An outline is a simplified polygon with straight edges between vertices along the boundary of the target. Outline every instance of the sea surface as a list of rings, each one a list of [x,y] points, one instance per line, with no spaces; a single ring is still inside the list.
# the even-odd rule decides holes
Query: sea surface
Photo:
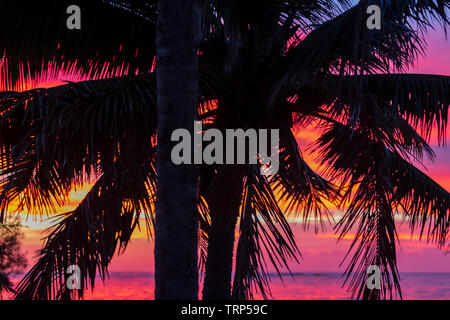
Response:
[[[272,275],[272,281],[271,288],[273,299],[305,300],[312,299],[350,299],[350,294],[342,287],[343,281],[342,275],[337,273],[298,273],[291,276],[286,274],[282,282],[276,275]],[[106,280],[104,284],[99,279],[93,292],[90,291],[85,294],[85,299],[110,300],[130,300],[153,299],[154,295],[154,279],[152,273],[132,272],[115,272],[110,274],[109,280]],[[441,300],[446,299],[450,299],[450,273],[403,273],[401,276],[401,282],[403,299],[417,299],[421,300],[436,299]],[[21,278],[15,276],[13,280],[16,284]]]

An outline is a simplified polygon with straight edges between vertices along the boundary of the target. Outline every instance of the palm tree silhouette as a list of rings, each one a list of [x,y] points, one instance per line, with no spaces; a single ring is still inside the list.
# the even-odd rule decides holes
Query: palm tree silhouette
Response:
[[[382,30],[367,30],[365,9],[374,1],[362,1],[342,12],[330,11],[328,5],[333,1],[313,1],[298,5],[296,1],[269,1],[257,2],[211,1],[205,10],[204,28],[207,32],[200,51],[200,117],[208,128],[280,128],[280,171],[270,178],[260,176],[258,165],[228,166],[200,166],[199,206],[201,258],[206,271],[203,298],[251,298],[257,290],[267,297],[269,280],[266,259],[278,269],[300,253],[284,214],[301,211],[305,220],[327,216],[324,198],[346,204],[346,215],[336,224],[341,237],[356,227],[356,235],[349,252],[354,254],[346,271],[349,288],[356,298],[380,298],[401,296],[395,249],[396,236],[394,214],[397,210],[409,219],[412,230],[417,229],[440,247],[445,247],[449,226],[449,193],[412,165],[412,160],[434,155],[428,144],[432,128],[437,126],[441,143],[446,129],[449,77],[391,73],[405,71],[424,49],[424,32],[434,20],[448,25],[445,10],[450,7],[446,1],[423,1],[419,3],[398,0],[382,2]],[[46,299],[70,295],[64,284],[64,267],[78,263],[84,277],[82,292],[88,285],[93,287],[97,271],[104,278],[114,253],[124,250],[142,212],[147,214],[147,228],[151,231],[155,185],[156,88],[154,74],[140,71],[152,68],[147,60],[137,75],[69,84],[53,88],[1,93],[2,169],[2,210],[6,213],[13,199],[19,199],[20,208],[41,212],[65,201],[71,185],[79,185],[88,177],[97,181],[75,211],[63,215],[48,237],[38,261],[19,286],[17,298]],[[321,163],[331,183],[312,171],[303,159],[293,131],[312,123],[325,129],[316,144]],[[365,285],[367,265],[380,265],[382,276],[382,290],[368,290]],[[144,2],[130,9],[143,25],[152,25],[152,6]],[[238,221],[240,230],[232,292],[231,277],[235,229]],[[24,50],[11,51],[8,55],[25,58]],[[86,60],[85,70],[96,70],[96,64]],[[47,49],[48,58],[58,53]],[[112,58],[105,53],[99,60]],[[66,45],[61,40],[60,51]],[[38,68],[31,63],[28,69]]]
[[[446,129],[449,77],[378,73],[394,70],[401,71],[414,61],[416,55],[423,47],[422,39],[410,28],[408,17],[440,16],[446,24],[444,4],[414,7],[411,3],[393,1],[384,5],[382,20],[389,27],[379,31],[365,29],[367,1],[361,3],[317,27],[286,52],[286,44],[294,35],[298,9],[284,19],[284,39],[271,37],[269,31],[277,28],[245,5],[236,5],[235,11],[246,17],[249,26],[245,33],[235,37],[245,43],[238,59],[228,62],[226,45],[218,46],[209,56],[224,59],[213,67],[226,75],[229,93],[221,98],[213,126],[230,127],[274,127],[280,129],[281,171],[267,181],[258,174],[258,168],[247,167],[244,172],[226,167],[213,178],[210,199],[216,194],[226,194],[230,196],[210,201],[211,220],[203,297],[211,299],[229,299],[235,223],[240,216],[240,236],[237,249],[235,275],[232,294],[234,298],[252,298],[252,292],[259,289],[264,295],[269,279],[262,251],[266,243],[270,258],[279,257],[280,266],[295,255],[296,247],[281,239],[292,240],[289,228],[282,236],[270,222],[266,230],[257,217],[257,213],[263,216],[263,221],[277,221],[282,226],[284,221],[278,204],[284,204],[285,213],[302,211],[307,222],[311,212],[316,219],[325,213],[322,200],[328,198],[333,200],[335,195],[332,185],[309,169],[303,160],[290,127],[290,112],[295,112],[294,128],[316,121],[325,131],[316,143],[321,162],[339,188],[342,203],[348,203],[346,215],[336,226],[342,237],[356,226],[356,236],[351,248],[355,253],[346,271],[350,290],[356,297],[379,298],[401,294],[396,263],[394,213],[400,207],[405,215],[411,217],[411,227],[429,228],[428,237],[442,247],[445,243],[448,230],[448,193],[411,164],[411,159],[421,159],[424,153],[433,159],[433,151],[415,129],[419,128],[428,139],[433,123],[438,124],[441,138]],[[366,290],[366,269],[371,265],[380,266],[383,275],[382,290]],[[271,240],[263,239],[267,234],[274,236]],[[242,185],[242,192],[235,190]]]

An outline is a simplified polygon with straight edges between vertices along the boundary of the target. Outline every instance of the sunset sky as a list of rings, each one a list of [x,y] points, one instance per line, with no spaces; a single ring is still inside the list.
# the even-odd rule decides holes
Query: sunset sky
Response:
[[[315,235],[312,227],[310,231],[304,231],[301,224],[295,222],[295,218],[291,218],[298,245],[303,256],[303,259],[300,264],[292,264],[292,270],[298,272],[340,272],[344,270],[339,265],[349,245],[349,238],[336,245],[337,237],[334,233],[331,226],[324,232]],[[398,231],[401,243],[398,252],[398,264],[400,272],[450,272],[450,259],[432,245],[418,239],[417,235],[411,236],[406,222],[398,226]],[[124,255],[114,258],[109,271],[138,271],[153,272],[153,243],[148,241],[144,227],[142,232],[136,232],[130,245]],[[430,33],[428,39],[429,45],[426,58],[420,60],[418,66],[409,72],[416,73],[426,73],[450,75],[450,41],[445,41],[444,31],[440,30]],[[428,170],[420,168],[448,190],[450,190],[450,148],[438,148],[435,139],[432,144],[437,155],[435,163],[426,163]],[[28,254],[30,267],[32,265],[34,252],[42,246],[42,231],[49,226],[49,222],[42,222],[40,218],[29,217],[25,222],[25,230],[24,248]],[[310,165],[315,168],[314,155],[309,155],[306,151],[308,144],[312,142],[317,134],[313,129],[298,137],[299,143]],[[67,211],[74,207],[83,196],[86,190],[79,190],[73,193],[71,200],[60,212]],[[80,80],[78,75],[59,74],[60,80]],[[33,84],[43,86],[59,84],[58,81],[47,82],[43,78],[40,83]],[[335,219],[339,218],[340,212],[335,211]],[[446,136],[450,138],[448,131]]]

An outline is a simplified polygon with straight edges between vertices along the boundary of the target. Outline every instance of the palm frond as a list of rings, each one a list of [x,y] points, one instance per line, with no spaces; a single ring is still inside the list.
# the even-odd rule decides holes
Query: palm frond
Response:
[[[0,99],[2,114],[0,125],[2,133],[1,166],[1,202],[3,213],[7,210],[14,199],[19,199],[18,211],[25,209],[31,212],[52,212],[55,206],[61,205],[65,201],[72,185],[80,185],[87,179],[96,178],[101,171],[111,166],[117,156],[126,149],[132,137],[141,136],[140,141],[150,144],[156,129],[155,92],[154,75],[150,75],[125,78],[119,78],[73,83],[48,89],[39,89],[18,93],[11,92],[3,93]]]
[[[425,153],[432,160],[435,154],[426,142],[430,140],[432,130],[436,127],[438,134],[438,142],[445,143],[445,138],[448,118],[450,78],[446,76],[430,75],[401,74],[365,75],[360,77],[361,83],[360,91],[353,90],[352,83],[358,78],[354,76],[346,76],[342,77],[327,74],[320,77],[317,81],[300,88],[296,93],[298,98],[287,105],[286,109],[302,116],[295,118],[294,125],[312,119],[317,119],[326,123],[337,121],[347,122],[351,126],[367,126],[378,132],[379,138],[383,139],[391,148],[399,150],[404,155],[409,154],[420,161]]]
[[[150,233],[153,222],[153,208],[156,174],[153,161],[148,161],[148,156],[154,153],[154,149],[149,144],[146,149],[141,149],[139,157],[128,151],[123,154],[115,165],[105,172],[98,180],[84,199],[74,211],[60,215],[59,220],[50,230],[43,247],[38,253],[38,261],[22,280],[17,288],[16,299],[66,299],[71,298],[71,293],[66,284],[67,277],[66,270],[68,266],[75,265],[79,267],[81,272],[81,289],[76,291],[80,298],[88,287],[94,288],[97,272],[103,281],[107,276],[107,268],[115,253],[124,251],[131,238],[132,233],[139,224],[140,215],[144,214],[147,229]]]
[[[424,37],[424,32],[432,27],[432,22],[439,21],[446,27],[449,23],[446,11],[450,6],[449,2],[428,0],[424,1],[394,0],[380,3],[376,1],[361,1],[356,5],[335,18],[318,26],[312,31],[296,46],[291,48],[285,57],[281,57],[272,67],[271,76],[276,79],[271,94],[272,102],[280,96],[286,96],[286,90],[295,87],[299,87],[311,81],[315,74],[325,71],[341,75],[358,75],[397,71],[403,71],[414,64],[418,56],[424,53],[425,44]],[[371,4],[381,5],[383,26],[381,30],[369,30],[366,26],[366,9]],[[352,85],[358,89],[359,80]]]
[[[311,222],[314,222],[316,233],[318,230],[318,226],[323,224],[323,218],[330,219],[331,217],[325,204],[324,201],[336,202],[338,195],[336,188],[332,183],[323,178],[312,170],[304,160],[296,140],[292,132],[289,128],[282,128],[280,136],[280,160],[279,169],[277,173],[269,178],[270,183],[272,187],[280,205],[285,208],[287,213],[301,214],[303,219],[303,225],[307,228]]]
[[[401,294],[396,263],[395,244],[396,236],[394,214],[398,212],[409,218],[411,230],[420,229],[420,237],[427,228],[427,239],[444,248],[449,230],[450,208],[450,194],[406,160],[397,152],[388,148],[383,141],[361,129],[354,129],[335,122],[318,140],[317,145],[320,150],[320,162],[338,176],[343,187],[347,190],[343,197],[343,203],[348,203],[348,207],[344,216],[337,226],[341,237],[355,229],[356,234],[349,251],[353,250],[354,254],[346,271],[348,281],[351,274],[350,289],[356,297],[373,298],[395,297],[395,293]],[[378,265],[382,271],[382,290],[370,292],[365,289],[366,269],[371,264]]]
[[[297,257],[300,253],[295,242],[293,233],[273,194],[270,184],[266,177],[261,175],[259,166],[254,165],[250,167],[244,183],[244,191],[240,217],[240,232],[236,255],[235,277],[234,276],[232,297],[236,299],[254,299],[254,293],[259,292],[266,300],[270,295],[270,275],[268,269],[268,262],[273,266],[281,279],[281,268],[289,268],[289,260],[298,261]]]
[[[225,51],[227,56],[224,60],[227,65],[227,71],[236,63],[243,52],[247,50],[249,42],[256,40],[259,44],[258,55],[265,56],[275,48],[286,48],[288,40],[296,36],[298,31],[307,29],[311,23],[317,23],[337,12],[344,1],[313,0],[309,1],[292,1],[268,0],[252,1],[209,0],[205,2],[203,16],[204,22],[203,33],[208,42],[212,40],[219,40],[226,43]],[[260,39],[254,39],[252,34],[255,29],[262,35]]]
[[[418,229],[421,238],[425,234],[427,239],[434,242],[441,248],[445,248],[447,242],[450,229],[450,193],[420,170],[407,161],[404,160],[397,156],[396,166],[393,168],[394,172],[393,177],[395,192],[394,196],[399,200],[407,215],[412,232]]]
[[[155,26],[156,6],[154,2],[144,1],[124,1],[80,0],[75,2],[48,0],[38,2],[20,1],[3,1],[0,5],[0,52],[8,59],[9,67],[9,76],[14,83],[20,76],[19,61],[24,62],[24,74],[38,74],[47,66],[47,62],[52,61],[57,65],[71,61],[81,68],[91,77],[105,67],[110,70],[123,64],[129,65],[127,70],[128,74],[145,73],[151,69],[155,52],[155,42],[147,40],[155,33]],[[81,30],[69,30],[66,25],[66,21],[69,16],[66,12],[67,8],[76,3],[81,8]]]
[[[396,246],[397,235],[395,225],[392,201],[388,193],[383,194],[383,187],[370,176],[366,176],[360,183],[349,207],[344,216],[337,225],[337,229],[340,233],[340,240],[355,226],[356,232],[344,261],[352,252],[353,254],[345,271],[346,275],[345,284],[348,284],[348,290],[352,293],[353,297],[365,299],[392,299],[397,296],[402,297],[399,272],[397,267]],[[381,270],[380,288],[369,289],[367,285],[367,275],[369,266],[377,266]]]

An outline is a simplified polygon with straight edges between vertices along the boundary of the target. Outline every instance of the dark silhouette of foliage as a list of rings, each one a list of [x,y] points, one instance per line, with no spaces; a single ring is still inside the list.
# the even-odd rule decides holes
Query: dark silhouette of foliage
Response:
[[[25,256],[21,249],[21,241],[23,237],[23,234],[20,229],[21,228],[21,224],[18,218],[14,219],[11,219],[8,223],[0,224],[0,300],[4,293],[14,293],[14,286],[10,279],[11,275],[17,274],[24,271],[27,265],[27,261]]]

